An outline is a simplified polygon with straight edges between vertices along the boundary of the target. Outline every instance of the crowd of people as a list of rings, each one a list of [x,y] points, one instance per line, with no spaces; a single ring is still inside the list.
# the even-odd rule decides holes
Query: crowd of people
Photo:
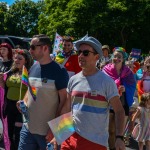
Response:
[[[51,42],[48,36],[42,34],[33,36],[31,41],[29,50],[21,49],[12,49],[10,45],[6,43],[0,44],[0,87],[4,92],[4,96],[1,96],[1,120],[8,119],[3,124],[5,132],[3,140],[6,150],[46,150],[47,143],[51,143],[55,150],[108,150],[125,150],[126,140],[130,138],[125,137],[126,126],[129,137],[133,132],[138,123],[140,125],[136,139],[139,145],[139,150],[143,150],[143,146],[145,143],[146,150],[150,150],[150,55],[141,60],[133,58],[129,55],[123,47],[116,47],[112,49],[112,54],[108,45],[102,45],[95,37],[85,37],[79,40],[75,43],[76,51],[74,48],[72,38],[68,36],[64,37],[62,43],[63,47],[63,51],[57,51],[56,57],[51,58]],[[57,142],[47,122],[55,118],[68,112],[72,112],[73,124],[76,131],[58,147]],[[22,99],[27,107],[29,118],[29,122],[23,122],[20,104]],[[28,72],[28,85],[22,84],[22,73],[24,65]],[[8,141],[6,135],[8,131]],[[137,118],[139,123],[136,122]],[[35,91],[33,92],[32,87]]]

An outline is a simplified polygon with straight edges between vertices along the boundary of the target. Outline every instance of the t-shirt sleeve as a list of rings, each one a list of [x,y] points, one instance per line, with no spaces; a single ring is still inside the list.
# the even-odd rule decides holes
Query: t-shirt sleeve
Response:
[[[58,71],[57,81],[56,79],[55,83],[57,90],[61,90],[62,89],[67,88],[68,80],[69,82],[69,77],[67,72],[65,68],[61,68],[59,72]]]
[[[107,89],[106,92],[106,98],[109,100],[114,97],[117,96],[119,96],[118,90],[116,85],[114,81],[110,78],[108,78],[107,83],[107,85],[105,85]]]

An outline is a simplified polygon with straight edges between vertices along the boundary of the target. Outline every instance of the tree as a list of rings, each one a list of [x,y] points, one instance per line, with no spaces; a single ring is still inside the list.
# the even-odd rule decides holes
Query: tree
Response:
[[[6,15],[5,22],[7,25],[7,32],[12,35],[23,36],[29,37],[35,34],[38,34],[38,27],[37,29],[38,23],[38,17],[40,13],[41,8],[43,3],[41,2],[36,3],[30,0],[16,0],[15,3],[10,6],[9,10]]]
[[[1,35],[6,34],[5,30],[5,26],[4,22],[5,14],[8,10],[7,3],[1,2],[0,3],[0,34],[3,34]]]
[[[92,0],[45,0],[46,6],[44,12],[40,15],[38,25],[39,23],[39,30],[41,33],[45,33],[53,38],[56,31],[62,35],[71,35],[77,38],[84,36],[87,32],[91,35],[97,38],[104,44],[108,44],[112,47],[117,46],[122,46],[130,50],[133,47],[145,49],[146,47],[150,47],[148,40],[148,38],[143,35],[148,35],[150,31],[148,28],[150,25],[150,21],[145,21],[150,19],[149,12],[150,2],[146,0],[138,0],[140,1],[134,0],[133,1],[127,0],[104,0],[98,1],[100,0],[96,0],[90,1]],[[142,34],[142,41],[147,45],[143,45],[139,38]]]

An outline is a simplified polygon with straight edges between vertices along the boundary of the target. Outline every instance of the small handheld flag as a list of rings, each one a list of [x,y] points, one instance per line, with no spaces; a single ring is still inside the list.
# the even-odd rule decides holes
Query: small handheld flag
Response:
[[[57,142],[59,145],[68,138],[75,132],[75,129],[73,124],[72,113],[70,112],[65,114],[64,114],[48,122],[49,125],[53,133],[54,137],[55,137]]]
[[[36,88],[32,86],[33,87],[29,86],[29,89],[34,101],[36,100],[37,90]]]
[[[28,86],[28,72],[25,66],[23,66],[22,75],[22,83]]]
[[[36,95],[37,91],[35,87],[30,86],[28,79],[29,75],[28,77],[28,72],[25,66],[23,66],[22,75],[22,83],[29,87],[30,92],[34,100],[36,100]],[[22,84],[21,87],[22,89]],[[21,94],[21,93],[20,92],[20,94]]]

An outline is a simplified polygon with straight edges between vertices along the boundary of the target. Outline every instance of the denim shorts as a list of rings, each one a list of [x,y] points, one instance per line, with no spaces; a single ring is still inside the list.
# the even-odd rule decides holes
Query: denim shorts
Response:
[[[46,150],[47,143],[46,142],[45,136],[40,135],[36,134],[34,134],[30,133],[26,126],[24,125],[23,124],[20,134],[20,140],[18,150]]]

